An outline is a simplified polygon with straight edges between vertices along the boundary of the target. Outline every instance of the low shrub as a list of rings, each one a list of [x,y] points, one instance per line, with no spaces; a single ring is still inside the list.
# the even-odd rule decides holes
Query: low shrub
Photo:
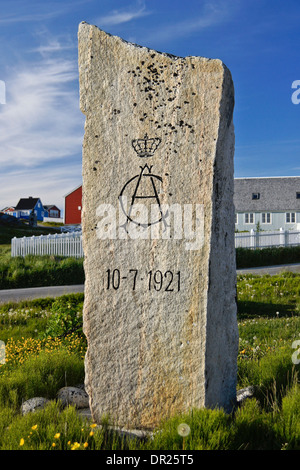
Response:
[[[237,248],[236,251],[236,263],[237,269],[249,268],[253,267],[266,266],[278,265],[296,263],[300,263],[300,244],[299,246],[283,247],[276,247],[259,249]]]
[[[46,328],[43,334],[43,337],[63,337],[75,332],[80,335],[82,335],[82,316],[83,302],[78,301],[78,296],[74,295],[68,295],[70,296],[58,298],[52,305],[51,310],[51,315],[49,316]]]

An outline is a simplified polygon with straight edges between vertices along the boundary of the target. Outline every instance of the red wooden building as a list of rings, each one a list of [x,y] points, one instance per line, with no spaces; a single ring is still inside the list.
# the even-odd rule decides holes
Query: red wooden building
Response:
[[[65,200],[64,211],[64,224],[81,224],[82,197],[82,184],[80,186],[74,189],[70,192],[64,196]]]

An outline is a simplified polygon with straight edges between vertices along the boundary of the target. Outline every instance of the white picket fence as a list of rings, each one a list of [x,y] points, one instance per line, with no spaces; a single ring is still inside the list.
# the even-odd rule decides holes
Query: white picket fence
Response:
[[[293,231],[285,230],[281,228],[279,231],[260,231],[256,232],[253,228],[250,232],[242,233],[235,233],[235,247],[250,248],[254,249],[257,248],[280,247],[294,246],[300,244],[300,231]]]
[[[11,257],[21,256],[25,256],[29,254],[36,255],[53,255],[80,258],[84,256],[82,246],[82,232],[74,232],[70,233],[53,234],[37,236],[18,238],[14,237],[11,242]],[[259,248],[300,245],[300,231],[286,231],[282,229],[280,231],[268,232],[256,232],[253,230],[250,232],[235,234],[235,247],[252,248],[252,249]]]
[[[17,238],[15,236],[11,241],[11,257],[31,255],[50,255],[80,258],[84,256],[82,246],[82,232],[73,232],[69,233],[53,234],[37,236]]]

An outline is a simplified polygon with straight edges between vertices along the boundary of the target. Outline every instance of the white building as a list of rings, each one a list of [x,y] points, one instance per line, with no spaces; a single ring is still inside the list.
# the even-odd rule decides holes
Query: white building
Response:
[[[287,230],[300,230],[300,177],[258,177],[256,178],[235,178],[234,185],[234,201],[236,216],[235,225],[235,229],[239,231],[249,231],[257,228],[258,223],[260,230],[270,231],[282,229]]]

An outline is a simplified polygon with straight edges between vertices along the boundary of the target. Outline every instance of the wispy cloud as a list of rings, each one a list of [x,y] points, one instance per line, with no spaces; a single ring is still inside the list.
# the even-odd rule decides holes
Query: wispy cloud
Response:
[[[44,53],[36,61],[17,66],[6,80],[6,104],[0,106],[0,117],[1,179],[7,184],[0,185],[0,205],[16,204],[18,197],[23,197],[20,191],[26,188],[25,196],[35,188],[49,194],[57,193],[56,204],[68,188],[60,183],[70,180],[69,175],[74,175],[73,168],[77,174],[76,185],[81,176],[81,152],[84,129],[84,117],[79,109],[78,82],[78,74],[77,61],[59,54],[45,54],[45,49],[49,52],[60,51],[61,47],[54,40],[40,50]],[[59,167],[59,172],[54,171]]]
[[[105,26],[105,27],[110,26],[122,24],[147,15],[151,13],[146,10],[146,6],[144,1],[139,0],[133,5],[131,5],[126,8],[111,11],[108,15],[102,16],[97,18],[96,22],[100,27]]]
[[[39,0],[27,3],[22,0],[16,0],[13,2],[6,2],[6,4],[2,6],[1,11],[0,24],[4,25],[11,25],[15,23],[42,22],[59,16],[66,13],[71,10],[74,11],[74,9],[91,0],[65,1],[63,2],[55,1],[40,2]]]
[[[159,41],[159,42],[181,37],[185,37],[196,32],[218,25],[229,20],[235,12],[239,2],[238,0],[227,0],[226,2],[218,0],[206,0],[203,4],[202,10],[200,14],[198,13],[192,17],[178,22],[169,23],[147,35],[147,40],[155,41]]]
[[[21,197],[40,197],[43,204],[54,204],[63,210],[63,205],[64,201],[63,196],[82,183],[81,176],[81,162],[66,162],[64,166],[57,166],[53,165],[44,171],[36,167],[19,170],[15,169],[10,171],[8,176],[6,172],[0,172],[0,210],[7,206],[16,205]]]
[[[28,14],[27,12],[21,13],[17,13],[15,12],[4,15],[0,18],[0,24],[4,25],[7,24],[30,22],[38,22],[43,21],[54,18],[61,14],[60,10],[53,9],[52,11],[38,12],[33,12]]]
[[[29,51],[32,52],[37,52],[44,56],[48,55],[55,52],[55,53],[60,52],[58,53],[65,51],[73,49],[77,49],[77,44],[71,43],[73,42],[65,43],[67,42],[62,43],[59,39],[55,38],[56,39],[51,39],[47,42]]]

